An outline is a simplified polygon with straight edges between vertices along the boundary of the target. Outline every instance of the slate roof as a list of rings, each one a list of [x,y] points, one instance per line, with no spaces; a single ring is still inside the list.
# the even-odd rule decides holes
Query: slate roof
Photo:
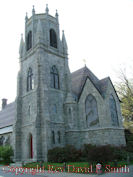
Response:
[[[79,97],[81,93],[87,78],[89,78],[95,87],[103,97],[104,97],[107,87],[109,78],[108,77],[101,80],[99,80],[86,66],[82,68],[72,73],[71,72],[72,84],[72,90],[73,94],[77,96],[78,97]]]
[[[99,80],[98,84],[100,88],[102,96],[104,97],[107,89],[109,78],[110,77],[106,77],[106,78]]]
[[[13,102],[7,105],[6,106],[3,110],[0,111],[0,128],[7,127],[13,125],[13,124],[15,120],[15,102]]]

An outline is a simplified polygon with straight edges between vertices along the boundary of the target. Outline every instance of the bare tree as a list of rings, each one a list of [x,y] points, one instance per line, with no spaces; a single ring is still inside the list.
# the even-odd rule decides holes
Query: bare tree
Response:
[[[126,70],[124,69],[120,69],[119,74],[119,82],[118,82],[115,84],[117,92],[120,98],[122,107],[122,114],[124,118],[124,120],[128,122],[129,121],[133,121],[133,78],[129,79],[126,74]]]

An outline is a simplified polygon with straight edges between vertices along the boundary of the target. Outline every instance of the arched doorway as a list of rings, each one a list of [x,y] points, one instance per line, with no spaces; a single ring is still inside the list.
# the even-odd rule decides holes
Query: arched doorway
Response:
[[[31,160],[33,157],[33,139],[32,134],[30,134],[29,139],[29,156]]]

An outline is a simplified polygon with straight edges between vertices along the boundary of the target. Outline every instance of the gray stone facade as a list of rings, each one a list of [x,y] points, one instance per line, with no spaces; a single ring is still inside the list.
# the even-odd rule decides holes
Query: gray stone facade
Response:
[[[120,102],[115,90],[110,79],[110,78],[99,80],[86,66],[70,74],[68,63],[68,51],[64,31],[62,34],[62,39],[60,39],[60,33],[58,17],[57,11],[54,17],[50,15],[47,6],[45,14],[36,14],[33,7],[31,18],[25,17],[25,41],[22,36],[19,53],[20,70],[18,74],[17,85],[17,96],[15,102],[15,123],[13,124],[12,143],[15,153],[15,161],[26,161],[30,160],[37,161],[42,160],[47,162],[47,154],[48,150],[58,146],[62,147],[67,144],[71,144],[78,148],[82,147],[83,144],[90,144],[103,145],[110,144],[116,146],[126,145],[120,107]],[[110,95],[113,101],[110,103]]]

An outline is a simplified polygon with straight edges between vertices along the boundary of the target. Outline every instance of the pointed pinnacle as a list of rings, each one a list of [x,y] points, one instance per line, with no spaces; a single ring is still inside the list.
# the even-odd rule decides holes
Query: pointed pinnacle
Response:
[[[27,23],[28,17],[28,13],[26,12],[25,20]]]
[[[48,15],[49,12],[48,3],[47,5],[46,3],[46,10],[45,10]]]
[[[58,12],[56,8],[56,14],[55,15],[57,19],[59,15],[58,16]]]
[[[35,9],[33,4],[32,14],[34,15],[35,13]]]

